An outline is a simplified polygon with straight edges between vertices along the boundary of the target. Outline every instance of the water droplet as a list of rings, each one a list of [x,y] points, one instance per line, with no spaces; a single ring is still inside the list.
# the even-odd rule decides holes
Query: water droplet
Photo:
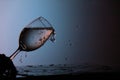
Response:
[[[72,46],[72,43],[69,43],[69,46]]]
[[[66,56],[65,60],[67,61],[68,59]]]
[[[41,37],[39,40],[40,41],[42,41]]]
[[[53,42],[55,42],[55,33],[54,33],[50,36],[50,40]]]
[[[72,46],[71,40],[68,40],[67,44],[68,46]]]
[[[25,51],[25,59],[27,57],[27,53]]]
[[[77,30],[78,29],[80,28],[80,25],[77,25],[75,26]]]
[[[23,62],[22,57],[22,56],[21,54],[19,61],[22,63]]]

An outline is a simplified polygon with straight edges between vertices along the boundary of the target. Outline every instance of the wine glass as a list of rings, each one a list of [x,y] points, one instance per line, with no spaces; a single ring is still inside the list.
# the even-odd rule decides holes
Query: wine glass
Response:
[[[43,45],[44,45],[45,42],[50,38],[51,41],[54,41],[55,39],[54,37],[55,31],[51,24],[47,21],[48,20],[43,17],[38,17],[38,18],[34,20],[25,27],[21,32],[21,33],[19,37],[19,46],[18,48],[10,57],[11,60],[14,59],[15,56],[21,51],[27,51],[27,52],[35,50],[39,48]]]

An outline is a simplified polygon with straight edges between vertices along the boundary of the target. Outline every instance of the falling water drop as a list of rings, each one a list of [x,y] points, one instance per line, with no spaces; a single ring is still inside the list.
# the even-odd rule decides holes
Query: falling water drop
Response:
[[[27,53],[25,51],[25,59],[27,57]]]
[[[65,61],[69,60],[67,59],[69,58],[65,57]]]
[[[50,40],[53,42],[55,42],[55,32],[50,36]]]
[[[22,57],[22,56],[21,54],[19,61],[22,63],[23,62]]]

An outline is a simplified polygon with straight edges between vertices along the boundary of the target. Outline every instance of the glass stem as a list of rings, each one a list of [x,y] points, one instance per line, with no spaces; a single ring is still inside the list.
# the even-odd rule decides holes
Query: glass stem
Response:
[[[10,57],[11,60],[13,60],[16,55],[21,51],[19,47]]]

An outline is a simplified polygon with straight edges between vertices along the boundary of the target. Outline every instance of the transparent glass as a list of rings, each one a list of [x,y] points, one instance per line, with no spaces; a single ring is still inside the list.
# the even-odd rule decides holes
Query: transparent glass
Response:
[[[51,42],[52,41],[56,40],[54,38],[55,31],[51,24],[44,18],[42,17],[40,17],[34,20],[30,23],[22,30],[20,35],[19,38],[19,46],[18,48],[10,57],[11,60],[14,59],[15,56],[21,51],[25,51],[29,52],[27,51],[32,51],[37,49],[41,47],[43,44],[44,46],[44,44],[50,37]]]

